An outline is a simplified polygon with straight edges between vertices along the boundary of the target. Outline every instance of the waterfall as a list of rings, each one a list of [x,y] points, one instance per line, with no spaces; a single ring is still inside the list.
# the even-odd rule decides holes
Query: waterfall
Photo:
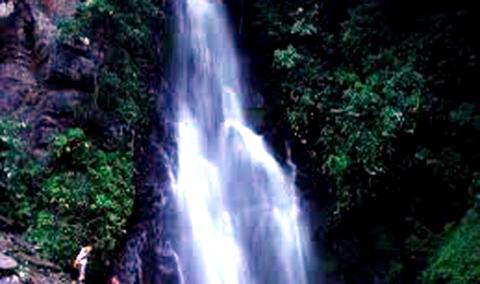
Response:
[[[176,125],[178,152],[178,163],[172,188],[176,201],[179,218],[179,235],[177,243],[184,283],[213,284],[307,284],[306,264],[308,260],[304,228],[302,224],[296,198],[293,174],[281,167],[271,155],[261,136],[254,133],[247,124],[242,106],[243,83],[238,60],[224,5],[221,0],[179,0],[176,5],[177,25],[174,56],[171,73],[177,108]]]

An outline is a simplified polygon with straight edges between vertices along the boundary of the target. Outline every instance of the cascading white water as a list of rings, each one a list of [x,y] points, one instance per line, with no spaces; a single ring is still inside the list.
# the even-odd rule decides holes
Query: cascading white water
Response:
[[[270,154],[261,137],[254,133],[246,124],[241,103],[242,85],[237,56],[222,0],[182,0],[177,5],[178,31],[176,41],[176,53],[172,68],[175,95],[178,100],[177,130],[178,154],[178,168],[174,188],[174,192],[180,217],[180,230],[179,251],[184,281],[188,283],[209,284],[234,284],[238,283],[257,284],[303,284],[308,282],[305,264],[307,257],[303,231],[296,202],[293,176],[287,174]]]

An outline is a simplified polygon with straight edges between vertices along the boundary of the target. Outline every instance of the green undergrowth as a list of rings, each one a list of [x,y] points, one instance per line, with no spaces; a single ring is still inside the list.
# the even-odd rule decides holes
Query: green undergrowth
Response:
[[[100,267],[109,266],[109,259],[119,240],[126,232],[126,221],[133,207],[133,185],[132,180],[133,170],[132,153],[120,151],[105,151],[91,141],[80,128],[72,128],[54,137],[49,145],[48,157],[42,161],[29,154],[27,147],[20,139],[25,126],[8,120],[0,120],[0,163],[1,167],[0,182],[0,195],[2,202],[0,209],[0,214],[7,216],[22,226],[27,238],[37,244],[44,256],[64,266],[68,266],[83,245],[92,245],[95,262]]]
[[[429,266],[423,274],[422,279],[424,283],[440,283],[463,284],[478,283],[480,280],[480,216],[478,208],[469,211],[460,224],[449,232],[433,257],[429,260]]]
[[[324,214],[315,234],[323,235],[322,251],[335,260],[331,270],[352,282],[381,280],[387,283],[416,283],[420,278],[429,283],[478,283],[477,240],[478,214],[470,214],[452,233],[449,226],[459,223],[466,211],[473,206],[479,191],[480,158],[478,151],[480,124],[478,96],[475,92],[480,65],[480,52],[475,42],[478,23],[478,9],[466,1],[446,1],[441,3],[411,3],[396,0],[382,1],[369,0],[353,2],[304,0],[290,1],[258,0],[253,3],[252,30],[267,45],[270,68],[259,67],[263,70],[263,88],[274,130],[282,129],[291,140],[297,165],[300,188],[306,199],[318,204]],[[421,274],[428,264],[427,272]]]

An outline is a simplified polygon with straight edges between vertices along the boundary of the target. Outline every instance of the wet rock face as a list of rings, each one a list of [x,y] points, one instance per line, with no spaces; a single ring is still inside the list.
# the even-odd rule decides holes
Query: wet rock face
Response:
[[[48,62],[43,65],[43,80],[48,83],[58,88],[76,89],[81,91],[90,92],[94,92],[95,82],[95,75],[97,71],[97,67],[94,61],[89,58],[89,52],[87,47],[70,42],[68,43],[64,43],[55,50],[55,56],[50,57]]]
[[[3,17],[0,17],[0,87],[0,113],[10,112],[20,107],[22,100],[31,92],[30,88],[34,87],[36,82],[34,75],[30,70],[32,64],[33,38],[33,18],[30,9],[23,3],[15,3],[11,1],[2,3],[4,7],[10,7],[3,10]]]
[[[170,147],[173,139],[170,135],[157,132],[161,127],[168,132],[173,129],[161,118],[160,125],[155,126],[152,134],[155,138],[143,155],[145,164],[149,166],[143,170],[146,176],[139,182],[145,185],[137,187],[134,214],[131,221],[133,225],[129,230],[128,237],[117,263],[115,273],[120,283],[145,284],[183,284],[179,259],[172,245],[178,237],[173,231],[175,219],[174,215],[175,211],[173,197],[170,190],[171,181],[169,175],[168,163],[165,159],[166,153],[171,151]]]
[[[59,42],[57,29],[54,22],[57,16],[66,17],[73,14],[77,1],[17,0],[0,0],[0,115],[11,115],[32,125],[33,129],[32,138],[36,138],[33,147],[40,150],[48,136],[71,123],[74,108],[95,88],[95,80],[98,64],[91,51],[89,46],[81,42]]]

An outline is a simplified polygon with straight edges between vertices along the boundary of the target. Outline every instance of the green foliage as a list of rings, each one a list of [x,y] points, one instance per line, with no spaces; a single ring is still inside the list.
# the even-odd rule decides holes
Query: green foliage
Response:
[[[294,67],[301,58],[296,49],[291,45],[290,45],[285,49],[281,50],[281,49],[275,51],[274,55],[275,59],[274,63],[277,68],[285,68],[289,69]]]
[[[462,222],[454,229],[449,233],[434,256],[430,260],[429,265],[422,277],[423,283],[447,283],[458,284],[477,283],[480,278],[480,216],[477,208],[468,213]]]
[[[317,34],[318,31],[315,25],[315,20],[318,16],[319,8],[318,4],[314,4],[312,8],[307,11],[305,11],[303,7],[299,7],[296,12],[294,17],[295,21],[292,26],[290,32],[293,34],[297,34],[301,36],[308,36]]]
[[[478,141],[480,126],[478,96],[470,91],[477,87],[476,76],[480,68],[478,45],[473,44],[476,35],[473,28],[479,13],[469,11],[463,3],[450,3],[451,9],[435,4],[418,4],[420,11],[401,1],[363,1],[347,4],[343,1],[285,1],[255,0],[255,28],[262,31],[271,45],[272,68],[266,72],[265,94],[276,94],[266,97],[273,110],[269,114],[289,126],[292,134],[298,167],[305,183],[306,198],[313,198],[325,208],[326,224],[324,231],[326,248],[338,258],[339,268],[349,276],[362,269],[389,283],[414,283],[420,274],[426,259],[433,254],[439,255],[436,249],[447,227],[458,222],[467,209],[478,204],[480,197]],[[472,257],[467,250],[457,250],[459,259]],[[445,261],[445,267],[461,268]],[[380,235],[375,229],[379,227],[385,228]]]
[[[388,281],[385,283],[391,283],[391,284],[395,283],[399,283],[398,280],[400,278],[402,271],[404,268],[402,264],[402,263],[395,261],[391,261],[389,264],[389,269],[385,280]]]
[[[8,216],[12,218],[22,225],[26,225],[31,220],[34,206],[30,201],[30,196],[35,189],[37,181],[37,177],[41,176],[42,172],[41,166],[39,162],[29,157],[25,150],[25,146],[21,136],[27,128],[26,124],[2,118],[0,121],[0,214]]]
[[[414,133],[419,112],[422,108],[422,97],[426,91],[425,80],[415,65],[415,60],[405,42],[392,40],[381,15],[375,5],[366,5],[352,11],[350,19],[343,23],[340,32],[330,34],[320,33],[322,37],[331,40],[324,43],[324,49],[334,49],[340,51],[336,65],[321,56],[317,56],[318,48],[310,45],[290,43],[287,48],[275,50],[273,63],[281,79],[282,92],[287,95],[284,99],[288,120],[296,136],[311,148],[321,149],[317,167],[331,176],[335,183],[339,202],[339,209],[347,209],[356,205],[367,193],[374,196],[375,192],[362,190],[387,171],[387,162],[394,153],[393,145],[398,135]],[[314,36],[319,31],[314,27],[320,20],[315,20],[321,12],[319,5],[311,3],[297,9],[293,14],[294,19],[291,32],[303,36]],[[355,185],[351,187],[352,177],[355,177]]]
[[[467,103],[463,103],[457,108],[451,111],[449,115],[449,118],[452,123],[457,124],[460,126],[463,126],[469,123],[472,118],[474,111],[475,106],[473,104]]]
[[[133,161],[131,152],[105,151],[94,145],[81,129],[74,128],[56,136],[50,144],[48,161],[41,163],[28,153],[26,146],[22,141],[20,131],[23,125],[7,120],[0,120],[0,137],[2,142],[0,150],[0,159],[2,172],[0,185],[2,200],[1,213],[10,215],[16,222],[22,222],[27,229],[27,237],[41,246],[41,251],[49,258],[60,263],[68,264],[82,245],[91,244],[94,248],[94,255],[101,267],[108,264],[109,259],[119,240],[125,233],[127,219],[133,207]]]
[[[37,201],[38,207],[43,209],[37,215],[37,220],[30,228],[28,232],[30,239],[39,242],[45,254],[57,260],[65,261],[71,258],[81,245],[92,244],[95,249],[95,254],[104,264],[117,245],[117,241],[125,232],[126,221],[131,212],[133,204],[133,186],[132,182],[133,168],[131,153],[115,152],[105,152],[95,147],[80,129],[70,129],[55,138],[51,145],[50,154],[52,167],[43,181]]]
[[[86,37],[106,45],[106,57],[98,78],[98,88],[93,98],[96,103],[102,110],[113,114],[127,124],[132,125],[146,124],[148,120],[148,114],[154,98],[147,93],[145,70],[149,68],[156,62],[155,49],[152,32],[152,25],[162,20],[161,3],[154,0],[124,0],[120,1],[112,0],[96,0],[83,2],[78,10],[75,19],[62,23],[60,27],[64,37],[74,39]]]

